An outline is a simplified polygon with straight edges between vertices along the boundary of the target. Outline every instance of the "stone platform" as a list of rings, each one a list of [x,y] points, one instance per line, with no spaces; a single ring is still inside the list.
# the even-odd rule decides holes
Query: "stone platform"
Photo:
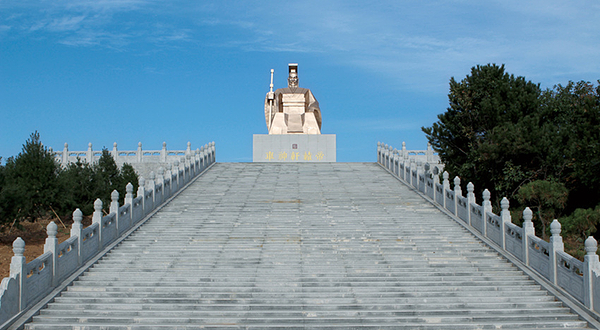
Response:
[[[431,205],[376,164],[368,163],[287,164],[221,164],[215,165],[129,237],[111,251],[36,316],[26,329],[275,329],[526,329],[586,328],[586,324],[535,282],[449,217]]]
[[[336,134],[255,134],[253,137],[253,162],[282,162],[286,163],[305,162],[336,162]]]

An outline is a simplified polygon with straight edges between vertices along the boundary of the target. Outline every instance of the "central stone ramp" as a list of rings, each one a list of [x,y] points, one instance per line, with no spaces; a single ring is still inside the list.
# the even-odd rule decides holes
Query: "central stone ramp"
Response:
[[[466,329],[585,328],[586,324],[520,271],[454,221],[418,196],[377,165],[369,163],[288,164],[221,163],[215,165],[129,237],[91,268],[27,325],[26,329],[102,329],[295,328],[342,329],[363,328],[384,329]]]

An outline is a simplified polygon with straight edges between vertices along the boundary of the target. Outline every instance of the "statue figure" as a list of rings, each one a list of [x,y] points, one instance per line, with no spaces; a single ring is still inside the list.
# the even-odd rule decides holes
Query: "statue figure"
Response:
[[[289,68],[288,87],[278,89],[273,93],[273,74],[274,70],[271,70],[271,79],[270,90],[267,94],[265,100],[265,118],[269,134],[321,134],[321,113],[318,103],[310,90],[298,87],[298,64],[290,63]]]

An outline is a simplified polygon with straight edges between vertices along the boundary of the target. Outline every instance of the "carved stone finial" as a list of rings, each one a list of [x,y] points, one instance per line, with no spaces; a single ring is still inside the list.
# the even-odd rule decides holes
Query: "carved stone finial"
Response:
[[[446,180],[450,179],[449,178],[449,173],[446,171],[444,171],[443,175],[443,179]]]
[[[13,243],[12,245],[13,247],[13,252],[15,256],[20,256],[21,258],[24,254],[25,250],[25,244],[24,240],[20,237],[17,237]]]
[[[68,143],[65,143],[64,146],[64,148],[68,148]]]
[[[113,190],[111,194],[111,201],[114,202],[118,201],[119,197],[119,192],[117,190]]]
[[[56,238],[58,226],[53,222],[55,221],[53,221],[49,223],[47,227],[47,234],[49,238]]]
[[[554,219],[552,223],[550,225],[550,230],[552,234],[552,236],[559,236],[561,232],[561,225],[559,221],[555,219]]]
[[[75,223],[77,223],[81,224],[83,216],[83,215],[80,209],[78,207],[73,213],[73,219]]]
[[[155,175],[154,171],[151,171],[149,177],[151,181],[154,181],[156,179],[156,175]]]
[[[99,211],[101,212],[103,205],[103,204],[102,200],[98,198],[98,199],[95,200],[94,205],[94,209],[95,211]]]
[[[501,201],[501,209],[504,211],[508,211],[509,207],[510,203],[509,205],[509,201],[505,196]]]
[[[141,187],[145,187],[146,180],[145,179],[143,176],[140,176],[139,179],[139,186]]]
[[[474,184],[471,182],[470,181],[467,185],[467,191],[469,194],[474,193]]]
[[[113,145],[114,148],[117,148],[117,142],[114,142]]]
[[[175,160],[173,164],[174,164],[174,166],[178,167],[179,165],[179,160]]]
[[[460,177],[456,176],[455,175],[454,182],[454,186],[456,187],[460,187],[461,182]]]
[[[130,181],[126,186],[126,193],[129,194],[133,194],[134,187]]]
[[[488,189],[485,189],[483,192],[483,198],[484,202],[489,202],[491,197],[491,194]]]
[[[142,143],[140,142],[138,142],[138,147],[141,148],[142,147]]]
[[[533,217],[533,213],[529,207],[526,207],[524,211],[523,212],[523,218],[525,222],[531,222]]]
[[[191,148],[191,142],[188,141],[187,144],[188,149]]]
[[[159,176],[164,176],[165,170],[163,167],[159,167],[157,171]]]
[[[589,236],[585,241],[585,246],[586,254],[591,255],[595,255],[598,247],[597,241],[595,240],[593,236]]]
[[[92,142],[88,143],[88,148],[91,149],[92,147],[92,143],[90,143]]]

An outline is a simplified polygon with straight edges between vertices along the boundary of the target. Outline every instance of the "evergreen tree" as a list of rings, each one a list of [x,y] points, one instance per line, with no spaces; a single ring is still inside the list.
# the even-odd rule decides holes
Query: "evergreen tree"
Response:
[[[93,191],[95,198],[100,198],[103,202],[104,209],[108,211],[111,201],[111,194],[114,189],[118,190],[122,184],[122,180],[119,169],[114,159],[108,150],[104,148],[98,162],[94,167],[94,189]]]
[[[62,171],[60,176],[62,195],[62,213],[68,214],[77,208],[80,208],[84,215],[89,215],[94,211],[93,207],[93,203],[97,196],[94,197],[96,181],[94,167],[78,159],[75,163],[71,163]]]
[[[489,65],[472,67],[470,74],[458,83],[453,77],[450,81],[449,106],[446,112],[437,116],[439,120],[430,127],[422,128],[432,146],[438,153],[448,172],[453,176],[458,175],[464,182],[474,182],[478,196],[483,189],[489,189],[497,202],[504,196],[511,197],[516,193],[520,185],[537,177],[540,160],[540,151],[530,130],[540,124],[536,114],[539,107],[539,97],[541,93],[539,85],[526,81],[524,77],[515,77],[505,72],[504,66]]]
[[[25,219],[33,220],[49,212],[53,206],[57,206],[59,198],[59,186],[58,177],[60,169],[52,154],[41,142],[39,133],[35,131],[23,146],[21,153],[15,157],[8,158],[4,171],[4,185],[0,194],[0,203],[4,209],[4,221],[13,221],[17,223]]]

